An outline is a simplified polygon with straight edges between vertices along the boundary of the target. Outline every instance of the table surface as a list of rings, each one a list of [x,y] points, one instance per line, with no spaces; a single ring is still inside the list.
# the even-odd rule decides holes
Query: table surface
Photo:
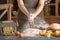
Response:
[[[20,38],[16,36],[0,36],[0,40],[60,40],[60,37],[49,37],[51,38],[41,36],[39,37],[24,37]]]

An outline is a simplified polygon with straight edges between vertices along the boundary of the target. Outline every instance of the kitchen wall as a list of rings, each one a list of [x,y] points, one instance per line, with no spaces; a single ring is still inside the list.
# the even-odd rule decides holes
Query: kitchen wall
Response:
[[[5,20],[7,19],[7,15],[5,14],[6,15],[1,18],[3,19],[0,19],[0,21]],[[0,0],[0,4],[5,4],[6,2],[6,0]],[[0,11],[0,16],[2,13],[5,9],[1,10]]]

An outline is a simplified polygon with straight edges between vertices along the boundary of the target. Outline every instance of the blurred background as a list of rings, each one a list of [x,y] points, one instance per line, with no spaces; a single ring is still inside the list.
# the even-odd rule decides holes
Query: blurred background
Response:
[[[8,19],[9,20],[17,20],[18,16],[18,11],[17,13],[18,8],[17,1],[15,0],[0,0],[0,6],[3,5],[1,6],[4,8],[0,9],[0,16],[2,15],[2,17],[0,19],[0,21],[3,21]],[[59,9],[60,5],[60,0],[49,0],[48,3],[46,3],[43,11],[45,16],[44,16],[46,20],[49,24],[54,23],[60,23],[60,7]],[[14,6],[10,8],[10,10],[11,11],[6,12],[3,16],[2,13],[5,11],[4,6],[5,8],[4,4],[12,4],[9,6],[13,5]],[[8,15],[10,16],[7,16]],[[1,7],[0,7],[0,8],[1,8]],[[9,9],[8,9],[8,10],[9,10]]]

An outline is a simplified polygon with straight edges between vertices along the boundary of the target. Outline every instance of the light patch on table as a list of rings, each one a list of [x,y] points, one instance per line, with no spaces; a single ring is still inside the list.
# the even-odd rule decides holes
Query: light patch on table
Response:
[[[23,31],[23,35],[26,36],[34,37],[35,36],[39,35],[39,32],[42,30],[36,29],[29,28],[27,29],[26,29]]]

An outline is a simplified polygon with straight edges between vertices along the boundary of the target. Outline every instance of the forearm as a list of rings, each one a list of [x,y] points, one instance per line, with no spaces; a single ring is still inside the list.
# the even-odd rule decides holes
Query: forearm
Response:
[[[27,16],[29,15],[29,13],[25,6],[24,6],[23,2],[21,2],[18,0],[18,5],[20,10]]]
[[[34,12],[36,16],[40,14],[43,9],[45,0],[39,0],[39,2],[35,12]]]
[[[29,15],[29,13],[26,8],[22,5],[18,7],[20,8],[19,9],[27,16]]]
[[[35,12],[34,12],[36,16],[40,14],[43,9],[44,5],[40,4],[42,5],[38,5],[38,7],[37,7]]]

